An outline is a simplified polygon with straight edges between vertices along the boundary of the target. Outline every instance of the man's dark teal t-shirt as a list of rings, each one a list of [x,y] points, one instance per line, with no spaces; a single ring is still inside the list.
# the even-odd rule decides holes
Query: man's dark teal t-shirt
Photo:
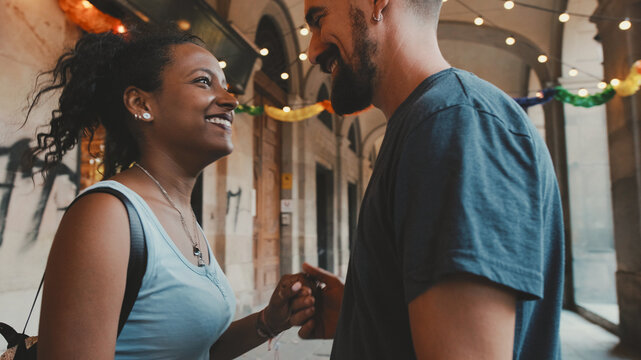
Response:
[[[341,313],[332,351],[332,359],[415,359],[408,315],[408,304],[448,275],[462,273],[478,275],[513,290],[517,297],[514,349],[514,359],[560,359],[559,322],[562,300],[564,264],[564,235],[561,200],[553,166],[546,145],[522,109],[502,91],[470,73],[451,68],[433,75],[420,84],[391,117],[361,208],[355,244],[352,249]]]

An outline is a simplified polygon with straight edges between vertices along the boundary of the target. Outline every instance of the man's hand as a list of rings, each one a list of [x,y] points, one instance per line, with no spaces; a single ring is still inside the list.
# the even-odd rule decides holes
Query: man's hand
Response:
[[[335,334],[343,297],[344,285],[335,275],[325,270],[312,266],[305,262],[302,267],[304,272],[310,275],[325,285],[321,293],[322,299],[317,302],[316,313],[314,317],[306,322],[301,328],[298,333],[301,338],[308,339],[329,339],[333,338]]]

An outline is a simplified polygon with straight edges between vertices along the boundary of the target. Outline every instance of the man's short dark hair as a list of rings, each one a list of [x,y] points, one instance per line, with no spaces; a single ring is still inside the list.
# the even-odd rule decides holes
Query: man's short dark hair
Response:
[[[437,17],[439,13],[442,4],[442,0],[405,0],[410,6],[414,10],[418,13],[424,15],[428,15],[433,17]]]

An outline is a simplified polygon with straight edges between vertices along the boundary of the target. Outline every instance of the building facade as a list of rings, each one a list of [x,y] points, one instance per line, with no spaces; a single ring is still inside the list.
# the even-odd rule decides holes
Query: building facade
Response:
[[[194,192],[193,206],[207,237],[238,298],[238,315],[245,314],[266,302],[281,275],[300,271],[303,261],[326,268],[340,276],[345,276],[360,203],[385,131],[386,120],[380,111],[373,109],[354,116],[340,116],[326,112],[298,122],[281,122],[264,115],[237,114],[233,126],[234,153],[206,168]],[[641,282],[638,180],[639,159],[638,122],[639,94],[626,98],[616,98],[605,106],[583,109],[555,101],[528,109],[529,116],[546,138],[557,172],[564,203],[567,245],[566,307],[576,309],[633,342],[641,339]],[[51,0],[3,0],[0,10],[0,77],[0,319],[21,327],[41,277],[55,231],[65,208],[81,189],[100,179],[100,135],[88,151],[86,141],[68,155],[54,177],[47,180],[20,170],[20,156],[32,142],[37,128],[44,124],[57,99],[47,98],[24,125],[25,107],[39,72],[50,69],[59,55],[82,35],[82,29],[63,11],[62,2],[93,6],[91,1]],[[443,52],[450,64],[473,72],[515,97],[534,96],[539,90],[559,85],[574,91],[584,88],[595,93],[599,81],[623,77],[634,61],[641,58],[635,39],[641,23],[622,33],[607,17],[641,18],[640,0],[563,0],[525,1],[551,11],[544,12],[518,5],[507,11],[501,2],[483,0],[474,13],[454,1],[444,3],[439,35]],[[310,37],[305,32],[303,0],[190,0],[211,10],[231,34],[245,42],[256,59],[248,64],[239,97],[240,104],[298,108],[329,98],[330,78],[298,55],[305,52]],[[143,20],[155,11],[142,0],[93,1],[100,9],[107,3],[129,11]],[[557,20],[559,12],[589,15],[564,23]],[[486,23],[482,26],[473,25],[472,19],[482,13]],[[32,321],[28,331],[35,333],[38,321]],[[547,54],[548,62],[537,61],[540,54]],[[509,36],[517,43],[505,45]]]

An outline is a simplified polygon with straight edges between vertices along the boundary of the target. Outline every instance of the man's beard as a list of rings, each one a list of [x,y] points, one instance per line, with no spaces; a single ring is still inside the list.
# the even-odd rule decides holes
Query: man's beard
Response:
[[[374,84],[374,78],[376,74],[376,67],[370,59],[376,50],[376,44],[367,38],[367,25],[365,15],[363,11],[352,7],[350,10],[350,17],[352,21],[353,51],[353,57],[358,64],[349,65],[344,62],[339,53],[337,56],[336,73],[332,83],[332,92],[331,97],[332,105],[336,113],[343,115],[353,113],[366,108],[372,104]]]

